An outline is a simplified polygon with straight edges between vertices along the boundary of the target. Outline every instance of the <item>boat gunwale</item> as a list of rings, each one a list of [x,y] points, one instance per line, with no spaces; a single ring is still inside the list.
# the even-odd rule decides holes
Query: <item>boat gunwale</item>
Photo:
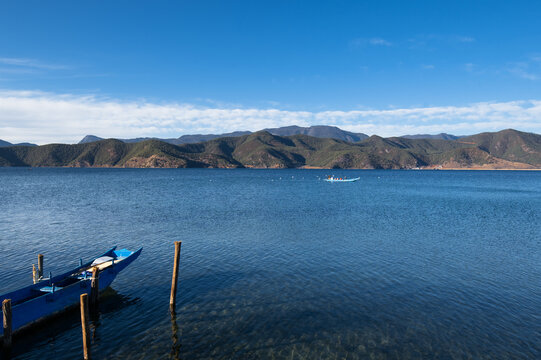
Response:
[[[4,294],[0,295],[0,302],[6,299],[10,299],[12,303],[12,307],[22,303],[33,300],[35,298],[22,297],[24,296],[17,297],[11,296],[18,292],[22,292],[26,290],[32,291],[33,290],[38,290],[42,286],[45,281],[49,281],[49,279],[43,279],[35,283],[22,288],[17,289]],[[61,274],[53,277],[50,282],[53,283],[64,279],[77,272],[89,267],[95,259],[104,256],[113,252],[116,250],[117,246],[115,245],[110,249],[105,252],[101,255],[92,258],[92,260],[82,265]],[[38,296],[37,298],[42,296]]]
[[[20,307],[32,306],[34,302],[44,301],[44,296],[56,296],[53,294],[61,294],[59,295],[55,295],[61,297],[63,292],[69,294],[69,292],[74,292],[74,286],[80,285],[82,281],[91,282],[92,278],[90,277],[86,279],[83,278],[76,281],[54,292],[43,292],[43,294],[30,299],[26,301],[19,302],[17,305],[13,305],[13,311]],[[21,331],[25,331],[35,325],[43,322],[50,318],[58,315],[68,310],[73,307],[76,307],[78,303],[77,300],[60,308],[21,325],[13,329],[13,334],[17,334]],[[113,270],[119,266],[118,270],[114,270],[112,276],[111,281],[103,288],[100,283],[101,292],[102,291],[109,287],[119,273],[139,256],[142,251],[143,247],[141,247],[137,250],[132,252],[121,260],[105,268],[103,273],[100,273],[100,279],[102,274],[105,274],[105,269]],[[79,293],[88,293],[90,290],[90,285],[86,284],[84,288],[87,289]],[[68,277],[74,274],[73,270],[64,274],[68,274],[64,278]],[[108,254],[116,250],[116,246],[105,253]],[[40,283],[32,285],[26,288],[32,288],[36,285],[40,285]],[[75,269],[80,270],[84,268],[84,266],[80,266]],[[3,335],[3,331],[1,331],[0,336]],[[0,315],[2,312],[0,309]],[[89,268],[90,266],[85,267]]]

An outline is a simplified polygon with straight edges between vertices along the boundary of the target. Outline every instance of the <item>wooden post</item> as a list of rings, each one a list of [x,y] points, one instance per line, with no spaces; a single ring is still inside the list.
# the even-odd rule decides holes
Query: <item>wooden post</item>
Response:
[[[38,278],[44,277],[43,276],[43,256],[42,254],[38,254]]]
[[[172,280],[170,300],[170,308],[171,312],[175,312],[176,297],[177,283],[178,275],[178,271],[180,258],[180,254],[182,241],[176,241],[175,244],[174,267],[173,271]]]
[[[8,351],[11,347],[12,341],[12,316],[11,299],[6,299],[2,301],[3,323],[3,335],[4,349]]]
[[[98,267],[97,266],[93,268],[91,284],[90,301],[91,306],[94,307],[98,304],[99,288],[99,275],[100,271]]]
[[[82,330],[83,344],[84,360],[88,360],[91,358],[90,351],[90,337],[89,318],[88,299],[88,295],[85,293],[80,295],[80,306],[81,320]]]
[[[36,284],[37,282],[37,272],[35,264],[32,264],[32,273],[33,283]]]

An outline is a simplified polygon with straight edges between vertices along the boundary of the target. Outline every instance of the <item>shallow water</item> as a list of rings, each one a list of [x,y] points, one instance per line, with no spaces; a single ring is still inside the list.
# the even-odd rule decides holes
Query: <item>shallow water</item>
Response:
[[[128,169],[22,169],[0,168],[0,294],[31,283],[31,267],[40,252],[45,254],[45,271],[56,273],[77,265],[80,256],[85,261],[116,244],[129,249],[145,247],[139,259],[122,272],[101,299],[100,311],[92,322],[94,359],[315,359],[362,359],[457,358],[516,359],[541,358],[541,172],[290,170]],[[72,311],[33,331],[15,338],[14,359],[71,359],[83,356],[78,311]],[[173,321],[168,311],[174,240],[183,240],[177,315]],[[362,177],[355,183],[326,183],[320,179],[333,173],[337,176]]]

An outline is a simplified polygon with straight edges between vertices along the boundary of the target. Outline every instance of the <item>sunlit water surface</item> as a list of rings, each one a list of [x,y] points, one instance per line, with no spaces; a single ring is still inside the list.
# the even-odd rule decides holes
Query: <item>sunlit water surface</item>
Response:
[[[93,317],[92,351],[95,359],[349,359],[470,358],[483,359],[541,359],[541,172],[260,170],[142,169],[0,169],[0,294],[31,283],[31,267],[40,252],[45,254],[45,270],[57,273],[77,265],[80,256],[86,261],[114,245],[131,249],[145,247],[140,258],[121,273],[101,299],[100,312]],[[71,359],[83,357],[79,313],[74,310],[14,340],[13,359]],[[174,240],[183,240],[177,316],[172,320],[168,310]],[[320,181],[326,174],[361,178],[359,182],[336,184]]]

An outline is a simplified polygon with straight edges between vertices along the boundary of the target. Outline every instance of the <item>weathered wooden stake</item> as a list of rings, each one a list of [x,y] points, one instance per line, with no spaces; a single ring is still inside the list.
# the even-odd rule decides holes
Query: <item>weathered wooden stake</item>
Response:
[[[172,280],[170,300],[170,308],[171,312],[174,312],[175,308],[176,300],[176,293],[177,287],[178,271],[180,258],[180,254],[182,241],[176,241],[175,244],[174,267],[173,271]]]
[[[44,277],[43,276],[43,256],[42,254],[38,254],[38,278]]]
[[[91,284],[90,301],[91,306],[94,307],[98,304],[99,288],[99,275],[100,271],[98,267],[97,266],[93,268]]]
[[[12,316],[11,299],[6,299],[2,301],[3,323],[3,336],[4,350],[8,350],[11,348],[12,340]]]
[[[33,267],[32,273],[33,283],[36,284],[37,282],[37,272],[35,264],[32,264],[32,269]]]
[[[83,345],[84,359],[87,360],[91,359],[90,348],[90,337],[89,318],[88,299],[88,295],[85,293],[80,295],[80,305],[81,321],[82,329]]]

